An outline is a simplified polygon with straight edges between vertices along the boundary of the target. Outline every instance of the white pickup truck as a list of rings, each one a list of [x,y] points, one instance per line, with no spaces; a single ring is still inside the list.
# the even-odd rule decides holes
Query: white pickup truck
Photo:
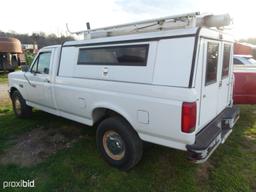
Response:
[[[86,40],[66,42],[60,45],[45,47],[40,50],[30,67],[22,71],[9,74],[9,91],[15,114],[19,117],[27,117],[31,115],[32,107],[91,126],[97,125],[97,146],[104,159],[111,165],[124,170],[128,170],[137,164],[143,155],[143,141],[187,151],[189,159],[196,162],[205,162],[219,144],[224,142],[231,131],[239,116],[239,109],[232,105],[232,85],[233,79],[232,72],[233,40],[222,31],[207,27],[207,21],[215,21],[209,16],[199,18],[206,19],[202,25],[198,24],[198,15],[190,14],[112,27],[95,30],[85,31],[88,36]]]

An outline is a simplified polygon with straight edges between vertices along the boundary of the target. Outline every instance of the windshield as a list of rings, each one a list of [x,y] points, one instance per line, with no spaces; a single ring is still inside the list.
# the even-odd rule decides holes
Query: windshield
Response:
[[[252,64],[256,64],[256,60],[252,58],[247,58],[248,62],[250,62]]]
[[[239,66],[239,64],[246,65],[256,65],[256,60],[251,57],[237,56],[235,56],[234,59],[234,64],[238,64]]]

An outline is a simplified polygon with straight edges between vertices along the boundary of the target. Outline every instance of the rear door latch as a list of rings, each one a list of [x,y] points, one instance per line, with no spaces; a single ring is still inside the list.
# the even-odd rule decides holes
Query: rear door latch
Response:
[[[222,87],[222,81],[219,81],[219,87]]]

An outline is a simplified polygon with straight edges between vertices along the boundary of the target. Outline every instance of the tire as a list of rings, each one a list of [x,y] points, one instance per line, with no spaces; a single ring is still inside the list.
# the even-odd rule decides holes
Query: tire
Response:
[[[30,117],[32,114],[32,107],[28,106],[25,101],[21,94],[20,95],[19,91],[14,91],[11,96],[12,103],[14,112],[17,117],[21,118]]]
[[[138,135],[129,123],[124,119],[118,116],[110,117],[102,121],[99,125],[97,129],[96,138],[97,146],[100,153],[107,163],[114,167],[126,171],[130,169],[136,165],[141,159],[143,152],[143,144],[141,140]]]

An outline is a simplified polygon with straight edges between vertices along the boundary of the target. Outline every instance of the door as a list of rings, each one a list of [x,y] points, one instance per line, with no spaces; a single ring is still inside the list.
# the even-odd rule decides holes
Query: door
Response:
[[[51,65],[53,58],[53,50],[48,50],[46,51],[40,52],[29,71],[25,75],[28,81],[30,86],[29,91],[29,97],[28,101],[29,101],[36,104],[47,107],[54,108],[53,98],[52,94],[53,94],[52,88],[52,84],[50,80],[50,76],[52,72],[51,69]]]
[[[200,102],[201,100],[200,117],[200,123],[201,127],[205,126],[208,123],[214,118],[216,117],[218,111],[219,89],[219,79],[218,70],[221,66],[220,57],[219,58],[220,52],[220,42],[211,40],[208,40],[202,39],[202,43],[204,47],[203,59],[202,66],[203,71],[202,76],[202,85],[201,97]]]
[[[231,71],[231,52],[232,44],[226,43],[222,43],[221,48],[221,53],[220,58],[221,66],[218,71],[219,87],[219,91],[218,89],[219,95],[218,104],[218,108],[217,112],[220,113],[226,106],[230,104],[230,95],[231,87],[232,75],[230,75]]]

